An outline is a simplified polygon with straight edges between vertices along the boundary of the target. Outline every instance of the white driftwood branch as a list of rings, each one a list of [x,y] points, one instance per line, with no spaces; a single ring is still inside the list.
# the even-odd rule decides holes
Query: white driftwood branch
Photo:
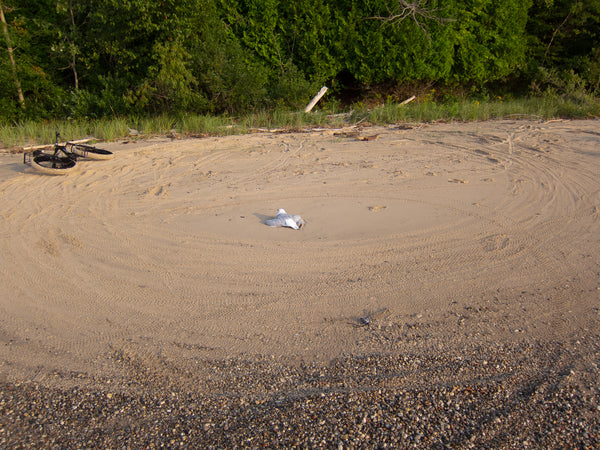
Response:
[[[46,145],[39,145],[27,147],[23,147],[23,151],[28,151],[35,150],[52,147],[55,144],[48,144]],[[81,143],[90,142],[88,141],[97,140],[94,138],[87,138],[89,139],[85,139],[70,141],[67,142],[71,143],[75,143],[73,144]],[[60,143],[58,144],[62,146],[66,145],[66,141],[65,143]]]
[[[398,3],[395,8],[389,10],[389,15],[385,16],[380,15],[372,17],[368,17],[367,19],[375,19],[387,23],[399,23],[407,19],[411,20],[428,36],[428,32],[425,26],[425,21],[435,21],[441,24],[441,23],[454,21],[455,19],[439,17],[437,14],[438,8],[429,8],[427,4],[429,0],[415,0],[411,1],[403,0],[398,0]]]
[[[306,107],[304,111],[307,113],[311,111],[312,109],[325,93],[327,92],[328,88],[324,86],[321,89],[317,94],[309,103]]]
[[[400,105],[404,105],[409,103],[416,99],[416,95],[415,97],[414,95],[400,103]]]

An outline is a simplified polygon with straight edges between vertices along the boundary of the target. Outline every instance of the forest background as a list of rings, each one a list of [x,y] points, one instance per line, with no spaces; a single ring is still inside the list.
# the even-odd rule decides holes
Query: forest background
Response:
[[[303,107],[322,85],[330,88],[329,101],[354,102],[368,98],[383,102],[395,102],[416,93],[431,100],[443,100],[453,95],[493,99],[537,95],[590,95],[596,98],[600,95],[600,0],[423,0],[412,2],[391,0],[0,0],[4,45],[0,57],[0,123],[47,119],[91,119],[112,116],[174,114],[242,114],[256,110]]]

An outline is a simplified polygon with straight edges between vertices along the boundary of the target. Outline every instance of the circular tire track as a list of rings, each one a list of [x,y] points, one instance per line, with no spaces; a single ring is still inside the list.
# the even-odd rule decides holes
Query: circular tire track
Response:
[[[318,350],[327,358],[361,347],[347,323],[365,312],[388,308],[395,317],[423,314],[442,315],[458,303],[479,301],[500,290],[548,289],[577,274],[589,276],[597,267],[581,261],[580,254],[598,251],[599,196],[597,142],[582,132],[566,139],[560,123],[531,126],[502,121],[480,133],[469,124],[464,132],[443,124],[407,131],[380,129],[377,142],[359,142],[311,133],[269,136],[254,135],[156,144],[139,149],[118,148],[114,160],[79,165],[76,173],[59,179],[15,170],[0,186],[3,262],[2,287],[12,297],[0,303],[5,334],[24,349],[22,353],[5,350],[3,356],[18,372],[34,358],[39,366],[61,364],[106,370],[106,355],[125,350],[149,364],[174,343],[185,343],[206,356],[252,353],[310,355]],[[304,216],[308,225],[300,232],[265,227],[263,221],[281,207]],[[572,305],[559,296],[535,308],[546,311],[558,325]]]

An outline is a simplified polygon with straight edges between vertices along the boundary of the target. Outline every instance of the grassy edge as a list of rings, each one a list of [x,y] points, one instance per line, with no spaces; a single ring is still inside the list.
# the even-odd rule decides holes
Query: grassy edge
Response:
[[[357,103],[350,111],[340,112],[326,104],[322,109],[309,113],[285,110],[259,111],[236,118],[228,116],[184,115],[177,117],[165,115],[153,117],[119,117],[89,120],[69,121],[65,120],[47,121],[30,121],[14,124],[0,124],[0,148],[18,149],[29,145],[48,144],[54,141],[57,129],[64,138],[73,140],[91,137],[104,141],[146,138],[155,136],[188,137],[215,136],[239,134],[271,129],[303,130],[317,127],[336,128],[345,126],[374,124],[379,125],[408,122],[413,123],[444,121],[479,121],[495,119],[525,118],[545,120],[558,118],[579,119],[600,117],[600,98],[576,99],[545,96],[504,100],[500,98],[487,101],[464,99],[439,103],[419,100],[405,105],[388,103],[372,108]]]

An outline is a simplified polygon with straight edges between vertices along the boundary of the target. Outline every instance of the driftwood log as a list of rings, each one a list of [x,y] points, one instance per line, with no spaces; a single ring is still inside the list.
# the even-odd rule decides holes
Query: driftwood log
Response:
[[[53,147],[54,144],[48,144],[44,145],[40,145],[25,147],[23,147],[22,151],[30,151]],[[90,142],[88,141],[97,140],[94,138],[87,138],[89,139],[85,139],[70,141],[67,142],[71,143],[75,143],[73,144],[81,143]],[[66,143],[66,142],[62,143],[57,144],[62,146],[67,144]]]
[[[307,113],[311,111],[312,109],[325,93],[327,92],[328,88],[324,86],[320,90],[317,94],[309,103],[306,107],[304,111]]]

